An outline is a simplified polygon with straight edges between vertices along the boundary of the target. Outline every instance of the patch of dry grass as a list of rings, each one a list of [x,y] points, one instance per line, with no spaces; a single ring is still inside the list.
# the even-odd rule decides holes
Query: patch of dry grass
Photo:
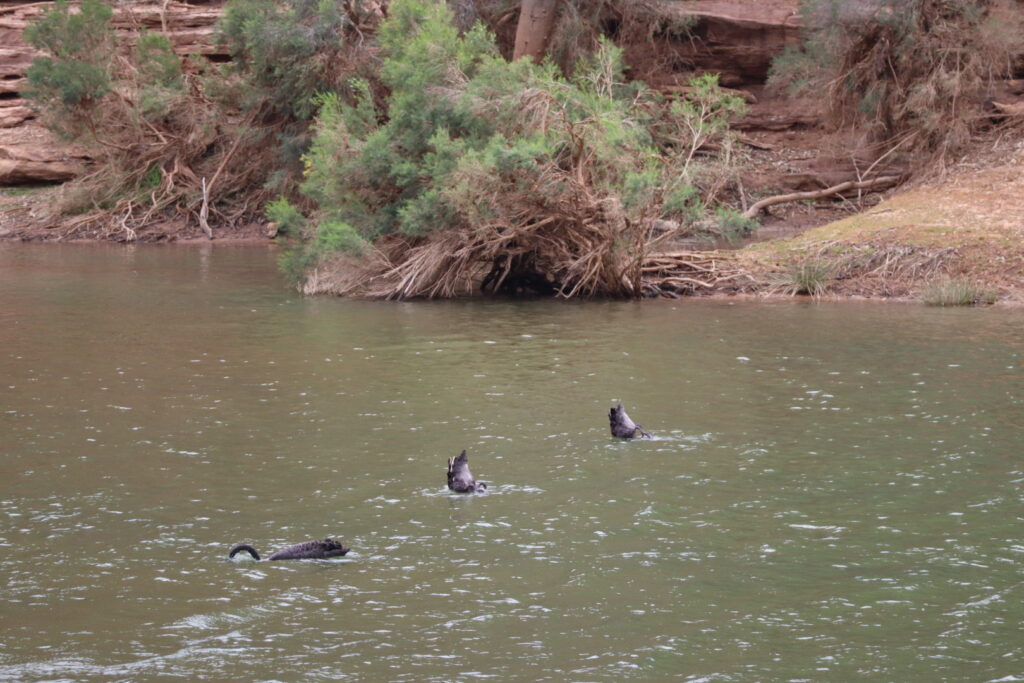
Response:
[[[993,149],[1002,157],[994,161],[990,158],[983,167],[965,163],[946,174],[890,198],[866,212],[806,232],[794,238],[757,244],[742,251],[737,257],[761,284],[760,289],[767,289],[772,277],[809,257],[828,258],[837,266],[838,287],[829,289],[838,293],[874,296],[910,296],[921,291],[934,277],[966,278],[1010,301],[1024,302],[1024,141],[1017,140]]]

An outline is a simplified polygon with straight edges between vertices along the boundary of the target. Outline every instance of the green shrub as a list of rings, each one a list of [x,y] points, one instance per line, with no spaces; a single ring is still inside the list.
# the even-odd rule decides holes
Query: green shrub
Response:
[[[136,47],[136,60],[143,82],[170,90],[179,90],[183,88],[181,60],[174,51],[171,42],[165,35],[142,32],[139,37]]]
[[[366,242],[353,227],[340,221],[323,221],[313,229],[303,214],[285,198],[279,198],[267,203],[266,217],[277,224],[279,236],[286,240],[286,248],[279,258],[279,265],[288,279],[295,284],[301,284],[310,270],[328,258],[339,252],[362,254],[368,246]]]
[[[143,32],[138,39],[135,59],[138,70],[139,86],[138,107],[142,116],[149,121],[159,120],[169,115],[184,96],[184,83],[181,60],[175,52],[169,39],[165,35]]]
[[[304,283],[309,273],[319,262],[320,256],[313,250],[300,243],[290,245],[290,246],[282,251],[278,258],[278,265],[286,280],[293,285],[300,286]]]
[[[717,141],[727,134],[731,122],[745,115],[748,109],[746,103],[741,97],[727,93],[718,85],[718,75],[707,73],[692,78],[688,83],[690,90],[687,96],[673,101],[669,111],[669,121],[674,124],[675,128],[664,133],[686,156],[687,165],[691,162],[699,149],[707,143]]]
[[[299,0],[286,4],[270,0],[229,0],[220,24],[221,40],[233,58],[218,74],[207,79],[206,88],[221,109],[237,108],[247,113],[253,124],[254,144],[261,149],[264,188],[297,199],[302,170],[301,158],[309,149],[311,119],[321,106],[320,96],[335,94],[350,100],[366,95],[372,109],[372,97],[369,84],[364,91],[354,84],[376,83],[379,66],[372,29],[377,20],[369,3],[332,0]]]
[[[678,216],[686,223],[695,224],[705,216],[707,208],[699,188],[694,185],[681,183],[676,183],[666,194],[663,207],[664,213],[668,215]]]
[[[58,0],[51,9],[45,10],[37,21],[27,26],[24,32],[25,39],[31,46],[48,55],[36,57],[27,72],[29,87],[25,92],[26,96],[63,117],[60,123],[72,135],[77,128],[75,118],[83,109],[97,102],[111,90],[111,62],[113,55],[113,34],[110,25],[112,9],[98,0],[82,0],[78,12],[72,13],[67,0]]]
[[[318,251],[316,241],[308,239],[308,222],[304,215],[285,198],[279,198],[267,203],[265,211],[266,218],[277,224],[278,237],[285,239],[286,247],[278,258],[279,267],[289,282],[299,285],[303,282],[309,270],[316,266],[322,256]]]
[[[925,304],[933,306],[964,306],[988,304],[995,303],[998,297],[995,293],[976,283],[963,279],[951,279],[933,283],[927,286],[922,292],[921,297]]]
[[[324,221],[318,227],[315,245],[317,253],[328,255],[332,253],[343,252],[358,254],[363,252],[367,248],[367,243],[352,226],[340,221]]]
[[[308,223],[304,215],[285,198],[279,198],[268,202],[265,212],[268,219],[277,224],[278,234],[288,237],[301,237],[306,229]]]
[[[221,36],[232,57],[228,71],[244,80],[245,86],[239,93],[241,105],[250,109],[264,107],[279,118],[287,120],[308,120],[316,112],[316,93],[342,88],[350,63],[343,55],[354,21],[338,2],[327,0],[296,0],[287,4],[268,0],[233,0],[226,5],[220,25]],[[358,12],[359,2],[348,11]]]
[[[258,210],[259,181],[269,170],[241,143],[248,138],[246,127],[231,108],[215,111],[198,78],[186,89],[181,60],[166,36],[142,32],[132,50],[116,43],[112,26],[113,10],[98,0],[83,0],[74,12],[65,1],[57,2],[24,31],[28,42],[43,53],[30,68],[28,94],[37,103],[47,126],[87,149],[94,163],[88,173],[68,184],[49,219],[53,223],[61,223],[60,214],[84,213],[74,223],[75,229],[127,240],[135,239],[141,227],[175,218],[193,219],[205,198],[212,221],[230,215],[232,220],[244,220]]]
[[[742,212],[725,206],[716,206],[714,213],[717,233],[719,237],[729,242],[734,242],[748,236],[757,230],[759,224],[756,219],[744,216]]]
[[[595,190],[615,196],[630,218],[662,212],[702,212],[698,190],[689,182],[697,148],[725,134],[730,119],[743,113],[743,100],[724,94],[713,75],[694,80],[692,97],[674,102],[659,122],[650,113],[655,97],[640,84],[625,83],[620,50],[604,40],[593,55],[580,61],[571,79],[562,77],[551,64],[535,65],[526,60],[509,63],[499,55],[492,38],[479,24],[460,36],[443,4],[396,0],[378,36],[386,55],[381,76],[392,93],[385,112],[376,110],[365,81],[352,86],[358,94],[353,104],[333,94],[322,95],[314,140],[306,159],[305,192],[316,201],[323,215],[334,216],[357,228],[366,239],[393,232],[416,235],[466,222],[485,221],[499,215],[499,194],[543,187],[541,199],[560,201],[566,185],[537,183],[551,169],[583,164],[587,182]]]

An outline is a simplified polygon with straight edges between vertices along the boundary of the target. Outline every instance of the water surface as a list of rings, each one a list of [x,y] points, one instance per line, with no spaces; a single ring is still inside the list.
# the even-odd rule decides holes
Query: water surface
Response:
[[[1024,481],[1024,313],[997,309],[932,309],[913,305],[787,302],[478,302],[392,303],[300,298],[281,283],[271,249],[0,245],[0,676],[7,679],[227,678],[391,680],[763,680],[1024,681],[1022,485]],[[231,544],[248,541],[267,553],[291,542],[335,536],[354,548],[344,560],[267,563],[224,559]],[[446,459],[466,448],[476,477],[491,483],[486,495],[455,496],[444,489]],[[609,438],[606,411],[618,399],[657,439],[626,444]]]

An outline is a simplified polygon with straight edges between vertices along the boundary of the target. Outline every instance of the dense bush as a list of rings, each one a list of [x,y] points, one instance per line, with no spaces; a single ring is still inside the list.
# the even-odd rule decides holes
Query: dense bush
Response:
[[[247,113],[265,166],[268,170],[266,185],[268,189],[295,197],[295,184],[301,176],[301,155],[307,151],[310,140],[309,125],[317,110],[317,98],[324,93],[341,93],[349,96],[349,84],[354,77],[373,80],[379,65],[374,57],[370,35],[380,16],[379,4],[368,0],[299,0],[287,4],[266,0],[230,0],[220,24],[221,40],[233,58],[210,88],[221,108],[236,108]]]
[[[103,224],[123,239],[135,239],[137,228],[156,218],[166,219],[165,209],[175,214],[188,210],[198,202],[200,178],[204,173],[202,162],[211,147],[217,148],[218,136],[213,123],[214,116],[204,99],[188,89],[179,58],[166,36],[142,33],[133,49],[125,49],[120,57],[111,24],[112,9],[97,0],[84,0],[74,13],[65,2],[57,2],[24,32],[30,44],[45,54],[35,59],[28,73],[30,86],[26,93],[41,111],[48,126],[86,148],[96,163],[91,173],[67,185],[57,208],[66,213],[86,213],[85,217],[74,222],[79,227]]]
[[[286,269],[297,275],[312,270],[335,251],[368,255],[414,271],[402,280],[399,295],[445,293],[482,284],[496,291],[520,283],[563,294],[634,293],[652,218],[667,218],[682,229],[711,225],[724,234],[746,229],[721,204],[735,172],[727,121],[743,112],[743,102],[722,92],[711,75],[692,80],[687,97],[666,101],[639,83],[626,82],[619,48],[595,36],[594,50],[566,65],[507,62],[482,24],[462,28],[441,0],[394,0],[382,26],[379,1],[301,0],[286,5],[263,0],[231,0],[220,28],[234,61],[221,69],[194,61],[187,70],[165,35],[143,33],[131,50],[114,45],[110,9],[97,0],[84,0],[80,14],[57,2],[27,34],[46,55],[32,68],[33,95],[53,126],[91,148],[97,170],[68,188],[80,211],[94,209],[128,240],[148,223],[178,216],[204,226],[247,219],[275,191],[281,196],[265,212],[297,246],[286,257]],[[709,157],[708,147],[726,151],[719,158]],[[622,6],[646,7],[645,0],[631,0]]]
[[[841,127],[865,132],[869,141],[882,148],[898,144],[904,152],[914,151],[919,161],[960,151],[984,122],[983,105],[994,81],[1009,74],[1014,56],[1024,52],[1024,35],[1021,12],[1001,10],[995,0],[869,0],[853,3],[840,0],[802,0],[805,39],[802,48],[791,50],[775,61],[770,82],[797,91],[827,92],[832,119]]]
[[[268,0],[233,0],[227,4],[220,24],[221,38],[233,58],[226,70],[240,79],[244,85],[236,93],[242,106],[249,109],[264,108],[266,114],[284,120],[309,120],[316,112],[315,98],[319,92],[343,90],[347,81],[369,57],[365,53],[355,56],[365,39],[359,34],[361,24],[375,20],[362,6],[369,3],[349,3],[319,0],[298,0],[286,4]]]
[[[625,82],[619,48],[605,41],[566,78],[553,63],[507,62],[498,52],[493,37],[479,24],[460,35],[445,5],[421,0],[394,0],[378,35],[385,56],[381,78],[391,94],[383,109],[378,109],[365,82],[355,84],[355,103],[332,94],[322,96],[315,137],[308,156],[304,192],[317,203],[317,222],[335,235],[328,243],[358,249],[386,235],[403,236],[397,249],[410,270],[396,283],[383,283],[382,292],[394,295],[449,295],[480,282],[497,290],[512,282],[530,281],[533,290],[549,288],[562,294],[630,294],[636,290],[639,263],[653,216],[674,216],[685,222],[705,209],[698,149],[726,134],[728,119],[741,112],[742,102],[723,93],[712,77],[694,81],[692,99],[665,105],[641,84]],[[302,248],[308,253],[326,244],[317,236]],[[463,247],[456,254],[449,249],[453,239]]]

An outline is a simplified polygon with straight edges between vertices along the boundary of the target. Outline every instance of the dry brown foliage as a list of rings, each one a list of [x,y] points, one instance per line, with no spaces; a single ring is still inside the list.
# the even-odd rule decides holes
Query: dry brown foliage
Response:
[[[134,50],[146,37],[145,32],[120,34],[110,49],[109,77],[113,89],[105,97],[81,102],[72,109],[45,109],[44,122],[88,150],[93,162],[90,172],[66,185],[42,222],[63,238],[83,236],[124,241],[158,238],[166,234],[161,224],[186,225],[194,228],[175,230],[181,235],[205,233],[211,239],[215,230],[247,224],[262,216],[265,202],[275,194],[294,194],[302,175],[298,154],[306,143],[308,123],[273,101],[274,94],[263,90],[238,69],[222,70],[200,58],[180,58],[180,79],[156,83]],[[314,54],[305,66],[324,83],[341,90],[354,75],[377,68],[376,52],[368,37],[383,13],[381,1],[342,2],[342,10],[349,14],[343,34],[329,53]],[[134,21],[131,7],[121,11]],[[280,151],[285,145],[292,146],[286,155]],[[274,189],[267,189],[274,174]]]
[[[371,253],[358,258],[344,255],[318,267],[304,283],[304,293],[328,292],[385,299],[446,298],[482,293],[526,293],[553,294],[563,298],[600,296],[634,297],[642,294],[642,264],[650,229],[627,218],[615,198],[590,195],[590,191],[576,176],[551,168],[545,182],[564,183],[573,187],[557,204],[544,201],[541,193],[505,193],[500,201],[505,204],[497,213],[505,219],[435,231],[423,238],[393,235],[378,240]]]
[[[139,231],[156,222],[180,219],[193,223],[228,225],[251,218],[260,210],[264,195],[259,191],[246,191],[261,184],[266,166],[259,161],[267,152],[256,144],[244,119],[215,121],[215,111],[196,84],[190,83],[188,92],[171,105],[168,115],[157,124],[140,118],[130,95],[122,92],[88,115],[103,123],[95,128],[103,132],[93,136],[95,169],[66,186],[50,218],[67,238],[86,233],[124,241],[135,241]],[[81,215],[64,218],[65,213]]]
[[[875,297],[898,297],[910,295],[921,283],[946,272],[959,256],[957,248],[893,243],[884,241],[849,242],[841,240],[825,240],[809,244],[804,244],[787,256],[782,256],[777,263],[768,264],[740,257],[735,266],[744,273],[744,278],[739,279],[737,291],[768,294],[794,294],[799,290],[793,280],[793,266],[818,272],[821,282],[821,290],[828,293]]]
[[[842,128],[866,131],[868,142],[885,151],[898,143],[919,167],[937,160],[942,161],[964,150],[974,134],[989,121],[984,107],[996,81],[1011,74],[1014,59],[1024,52],[1024,17],[1019,9],[1006,8],[1004,0],[916,0],[911,3],[878,2],[852,3],[843,20],[837,74],[828,87],[831,117]]]

